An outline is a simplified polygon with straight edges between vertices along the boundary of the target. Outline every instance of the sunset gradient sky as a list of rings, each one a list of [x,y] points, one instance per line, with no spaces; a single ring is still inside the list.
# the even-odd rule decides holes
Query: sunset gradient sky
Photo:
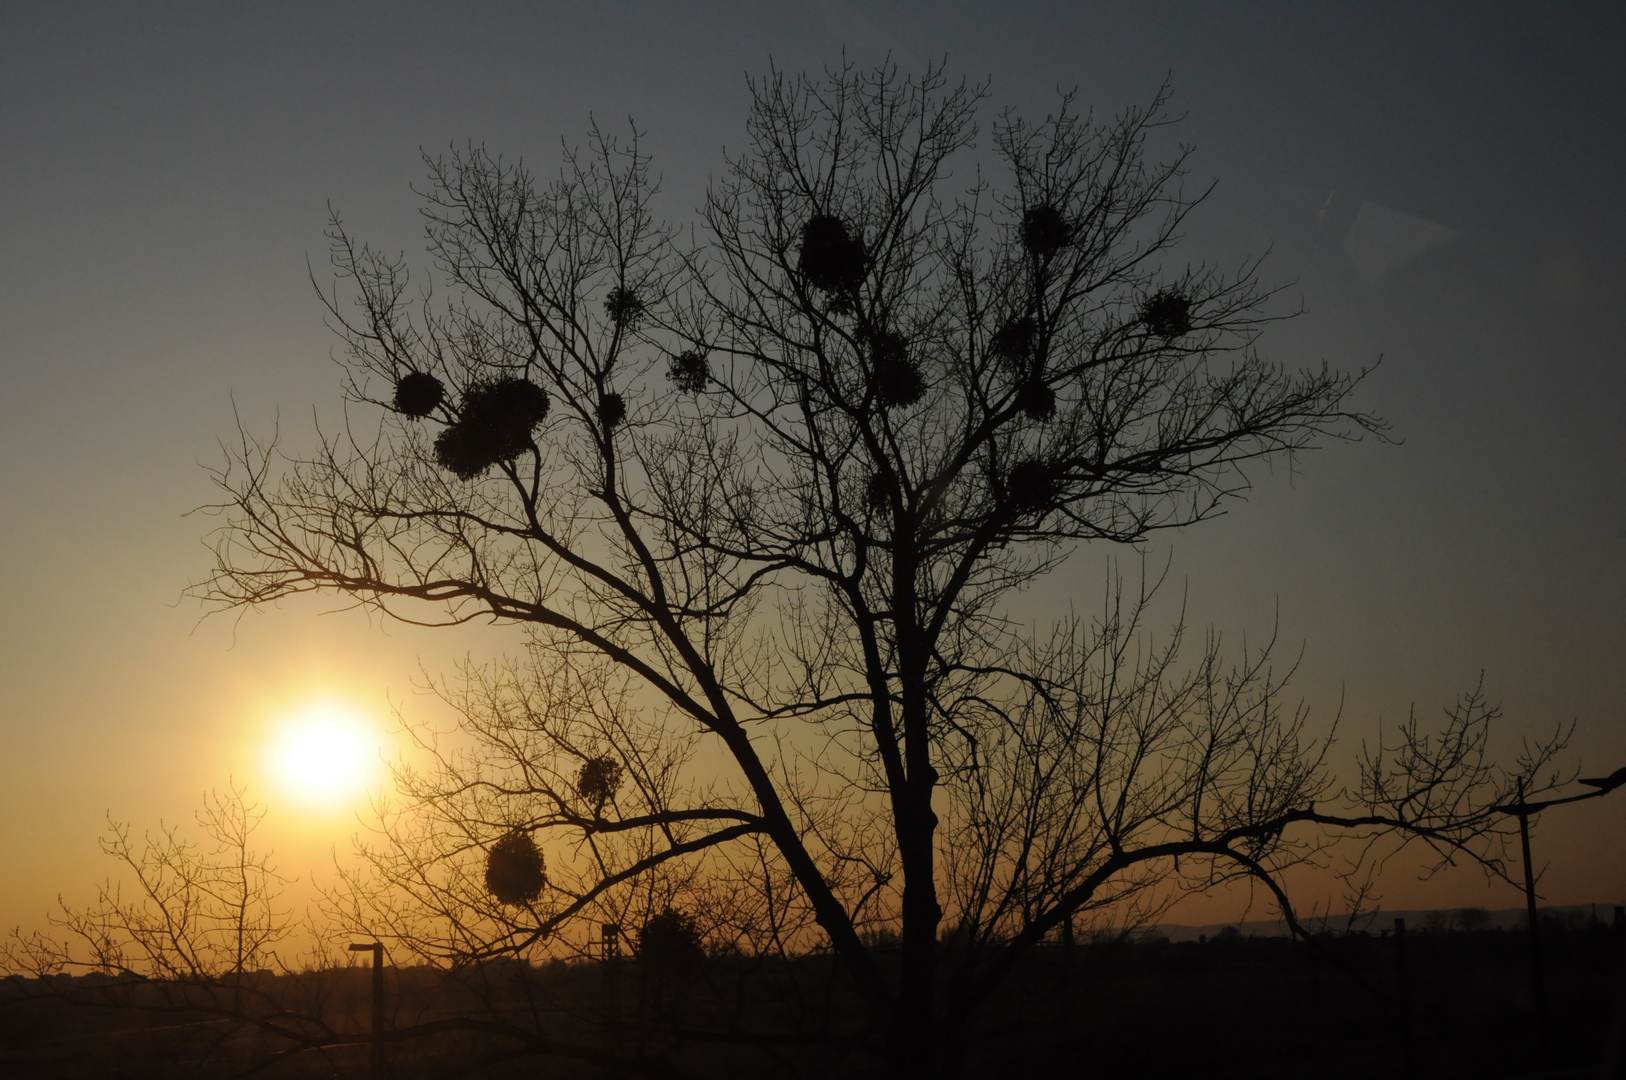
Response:
[[[514,630],[413,631],[314,601],[210,620],[181,591],[208,571],[208,465],[237,423],[308,446],[316,420],[337,418],[339,374],[306,269],[324,278],[327,204],[382,249],[420,251],[412,185],[424,175],[419,152],[476,141],[547,171],[590,121],[637,119],[664,180],[665,213],[686,223],[728,149],[743,143],[747,73],[815,71],[848,56],[992,79],[993,103],[1042,114],[1062,86],[1107,114],[1145,100],[1169,76],[1197,182],[1219,185],[1191,225],[1183,253],[1230,264],[1268,249],[1264,273],[1304,315],[1269,332],[1263,348],[1286,364],[1380,365],[1356,404],[1391,421],[1398,443],[1337,446],[1259,476],[1253,497],[1220,520],[1157,539],[1146,550],[1186,593],[1194,622],[1255,640],[1278,620],[1283,641],[1306,652],[1295,685],[1323,719],[1343,708],[1339,760],[1414,704],[1429,718],[1480,677],[1508,715],[1503,748],[1576,719],[1573,762],[1602,773],[1626,763],[1626,227],[1626,64],[1626,8],[1618,4],[1369,4],[666,2],[594,3],[334,4],[0,4],[0,588],[0,925],[36,924],[59,892],[78,897],[103,871],[95,842],[108,810],[141,826],[188,817],[206,789],[242,781],[271,807],[265,833],[285,869],[308,878],[355,829],[356,803],[304,802],[274,767],[286,722],[318,706],[343,712],[389,755],[389,704],[432,713],[414,683],[463,657],[490,658],[519,642]],[[1626,793],[1538,823],[1550,903],[1626,903]],[[1515,906],[1517,893],[1465,873],[1422,884],[1400,867],[1383,881],[1385,907]],[[1133,568],[1135,552],[1084,549],[1024,608],[1036,616],[1095,603],[1111,556]],[[1216,921],[1234,912],[1234,897],[1177,913],[1179,921]]]

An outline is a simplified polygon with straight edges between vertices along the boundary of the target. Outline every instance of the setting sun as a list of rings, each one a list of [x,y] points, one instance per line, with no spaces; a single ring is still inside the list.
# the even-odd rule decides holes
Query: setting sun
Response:
[[[360,794],[369,785],[377,758],[378,733],[355,713],[333,704],[315,704],[292,716],[282,724],[272,750],[274,770],[284,786],[305,801],[331,803]]]

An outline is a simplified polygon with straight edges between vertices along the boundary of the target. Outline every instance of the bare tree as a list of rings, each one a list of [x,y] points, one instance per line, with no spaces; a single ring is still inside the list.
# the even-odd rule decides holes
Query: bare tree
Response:
[[[431,160],[424,215],[441,289],[413,289],[406,265],[356,242],[335,216],[330,234],[339,283],[324,299],[346,350],[347,427],[305,457],[245,435],[223,469],[217,572],[197,591],[216,606],[241,609],[304,592],[331,593],[413,624],[514,623],[528,630],[527,659],[451,686],[473,748],[447,748],[436,771],[402,776],[408,802],[371,851],[381,888],[358,887],[354,918],[384,919],[400,941],[445,960],[586,943],[585,918],[611,921],[687,902],[746,951],[830,949],[867,1013],[855,1039],[901,1076],[950,1072],[976,1010],[1035,946],[1093,905],[1155,898],[1147,887],[1171,872],[1190,885],[1253,874],[1282,901],[1278,870],[1318,848],[1285,832],[1319,825],[1420,837],[1495,865],[1493,804],[1509,782],[1478,759],[1485,715],[1453,715],[1444,746],[1410,730],[1397,755],[1374,756],[1349,813],[1316,809],[1336,792],[1301,708],[1284,708],[1267,649],[1226,667],[1213,640],[1189,668],[1138,635],[1144,598],[1110,599],[1101,615],[1034,638],[1011,618],[1010,600],[1089,541],[1127,543],[1206,519],[1247,487],[1247,466],[1382,428],[1347,405],[1360,376],[1273,364],[1255,350],[1272,298],[1255,273],[1167,263],[1203,193],[1185,190],[1186,148],[1156,161],[1147,141],[1168,123],[1166,96],[1099,123],[1065,97],[1041,124],[1002,112],[981,149],[976,116],[987,93],[930,69],[921,78],[843,68],[820,80],[773,75],[753,84],[748,146],[708,194],[701,243],[655,221],[656,186],[639,145],[597,131],[549,183],[478,148]],[[895,964],[874,947],[897,939]]]
[[[208,794],[195,818],[200,840],[171,824],[136,838],[129,824],[109,817],[109,834],[100,841],[104,852],[119,863],[120,873],[101,884],[92,903],[80,907],[61,901],[49,932],[13,932],[0,955],[0,966],[9,973],[37,978],[27,993],[79,1005],[166,1015],[176,1031],[196,1042],[191,1051],[219,1059],[237,1053],[229,1045],[246,1031],[261,1033],[278,1051],[291,1052],[349,1041],[321,1018],[328,988],[318,980],[301,979],[278,952],[298,926],[280,897],[289,880],[279,873],[269,854],[254,850],[252,837],[265,813],[236,786]],[[316,963],[331,962],[318,946]]]
[[[164,979],[201,979],[234,985],[256,971],[279,966],[276,946],[291,934],[294,922],[278,902],[285,880],[268,857],[249,846],[265,811],[245,799],[243,789],[232,787],[224,794],[210,792],[196,818],[205,846],[187,838],[178,826],[164,826],[136,841],[129,824],[108,817],[110,834],[101,840],[103,852],[118,862],[134,892],[126,896],[124,880],[110,879],[100,886],[95,901],[83,908],[63,904],[53,923],[64,935],[58,940],[43,936],[13,937],[13,947],[37,958],[25,966],[40,970],[83,970]]]

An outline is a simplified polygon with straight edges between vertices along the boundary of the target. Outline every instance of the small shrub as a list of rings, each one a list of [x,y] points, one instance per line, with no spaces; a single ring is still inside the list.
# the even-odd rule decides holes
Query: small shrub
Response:
[[[862,281],[867,256],[862,240],[850,235],[847,225],[834,215],[822,214],[813,217],[803,226],[799,268],[812,286],[826,292],[855,290]]]
[[[510,905],[522,905],[535,900],[546,885],[545,863],[542,854],[529,833],[516,829],[503,836],[488,850],[485,874],[486,888],[499,902]]]
[[[705,388],[709,378],[709,368],[705,354],[698,350],[689,350],[672,357],[669,364],[667,377],[679,391],[699,395]]]
[[[1041,257],[1052,256],[1071,241],[1071,229],[1060,211],[1050,204],[1040,204],[1025,211],[1021,225],[1021,239],[1023,246],[1032,253]]]
[[[897,931],[889,927],[863,931],[860,935],[861,940],[871,949],[875,951],[896,951],[902,947],[902,937]]]
[[[701,937],[693,917],[681,911],[668,907],[646,922],[639,935],[638,958],[647,973],[657,980],[669,981],[686,978],[696,973],[704,959]]]
[[[439,379],[428,373],[412,371],[405,375],[396,383],[393,402],[396,410],[409,417],[420,418],[427,416],[444,400],[444,388]]]

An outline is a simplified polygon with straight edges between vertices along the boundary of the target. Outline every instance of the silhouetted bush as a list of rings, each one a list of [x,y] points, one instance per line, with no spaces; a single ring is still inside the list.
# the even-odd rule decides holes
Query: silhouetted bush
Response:
[[[1029,315],[1005,322],[992,336],[989,343],[990,352],[996,359],[1013,368],[1024,368],[1032,357],[1037,329],[1035,320]]]
[[[1456,917],[1454,912],[1446,910],[1431,910],[1424,914],[1422,920],[1422,928],[1425,933],[1436,934],[1448,933],[1456,928]]]
[[[581,765],[577,773],[576,788],[578,795],[597,809],[614,797],[621,783],[623,772],[621,764],[609,756],[599,756],[589,759]]]
[[[624,398],[620,393],[612,392],[603,395],[598,405],[598,415],[606,428],[612,428],[618,424],[625,418],[627,410]]]
[[[1538,915],[1539,925],[1542,930],[1559,933],[1577,930],[1586,926],[1587,916],[1579,911],[1557,911],[1544,909]]]
[[[486,888],[501,903],[513,905],[529,903],[537,898],[546,884],[545,862],[541,852],[528,832],[513,830],[501,838],[488,850],[485,877]]]
[[[908,339],[892,331],[881,331],[874,335],[871,344],[872,367],[877,399],[884,409],[906,407],[919,401],[926,388],[918,368],[908,356]]]
[[[639,935],[638,960],[648,974],[657,980],[676,980],[688,977],[697,972],[704,958],[700,935],[692,916],[670,907],[646,921]]]
[[[695,394],[701,393],[705,389],[709,376],[709,368],[705,354],[697,350],[689,350],[672,357],[669,363],[667,377],[679,391]]]
[[[863,240],[851,236],[845,223],[835,216],[822,213],[811,218],[803,228],[799,267],[812,286],[827,292],[856,289],[862,280],[866,258]]]
[[[1142,319],[1152,333],[1167,339],[1185,335],[1192,329],[1190,314],[1190,300],[1179,293],[1164,290],[1155,294],[1147,300],[1142,310]]]
[[[1053,255],[1071,241],[1071,229],[1059,210],[1048,204],[1041,204],[1030,208],[1024,213],[1021,226],[1021,241],[1029,251],[1042,257]]]
[[[611,290],[604,301],[605,312],[615,325],[619,327],[629,328],[634,325],[644,309],[643,302],[634,290],[628,287],[617,287]]]
[[[444,399],[444,387],[437,377],[426,373],[413,371],[405,375],[395,384],[394,405],[397,411],[410,417],[421,418],[433,411]]]
[[[511,377],[473,386],[465,393],[459,417],[436,438],[435,453],[437,462],[464,480],[472,479],[498,462],[510,460],[531,446],[530,433],[545,418],[549,404],[546,392],[528,380]]]
[[[1054,390],[1041,379],[1033,379],[1020,386],[1014,403],[1033,420],[1047,420],[1053,417],[1056,409],[1056,395]]]

